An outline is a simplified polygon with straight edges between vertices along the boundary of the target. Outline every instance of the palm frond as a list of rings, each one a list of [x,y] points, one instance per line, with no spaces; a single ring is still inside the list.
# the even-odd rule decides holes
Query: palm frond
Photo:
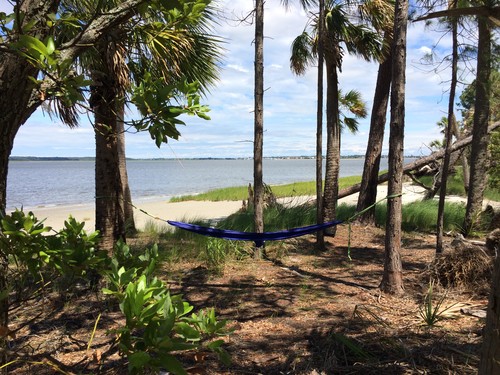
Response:
[[[313,40],[309,34],[305,30],[303,33],[296,37],[292,43],[291,50],[290,64],[290,68],[295,74],[300,75],[304,74],[308,66],[312,65],[316,58],[313,48]]]

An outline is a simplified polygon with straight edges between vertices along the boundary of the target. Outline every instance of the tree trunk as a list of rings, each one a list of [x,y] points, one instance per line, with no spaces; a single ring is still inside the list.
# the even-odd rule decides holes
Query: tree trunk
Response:
[[[464,188],[465,192],[468,193],[469,187],[470,176],[469,175],[469,170],[470,170],[468,161],[466,153],[462,150],[460,154],[461,161],[462,165],[463,178]],[[464,137],[459,130],[457,122],[455,121],[452,128],[453,134],[455,137],[457,141],[463,138]]]
[[[123,193],[122,210],[124,214],[125,228],[127,234],[133,234],[137,231],[134,218],[134,211],[129,183],[126,162],[126,148],[125,139],[124,116],[124,103],[121,102],[118,104],[119,108],[117,123],[117,139],[119,166],[121,184],[123,188]]]
[[[377,197],[377,182],[380,166],[384,134],[391,83],[392,57],[390,53],[380,65],[379,68],[371,118],[369,137],[366,152],[362,177],[360,193],[357,204],[356,212],[360,212],[375,204]],[[375,208],[373,207],[358,217],[358,221],[368,224],[375,224]]]
[[[383,292],[394,294],[402,294],[404,290],[402,272],[402,264],[400,254],[401,247],[402,193],[404,150],[405,82],[406,56],[406,40],[408,9],[408,0],[396,0],[394,26],[394,40],[392,53],[394,60],[392,71],[391,112],[389,147],[389,177],[388,194],[397,196],[388,200],[385,242],[385,256],[383,277],[380,287]]]
[[[10,290],[7,277],[8,270],[9,266],[7,253],[6,255],[0,249],[0,293],[8,292]],[[9,299],[7,294],[3,299],[0,299],[0,329],[4,332],[8,332],[9,314],[8,315],[9,305]],[[8,359],[6,352],[4,349],[7,348],[7,335],[0,335],[0,365],[6,363]],[[1,369],[0,373],[4,373]]]
[[[486,325],[484,331],[482,350],[481,359],[479,367],[479,375],[495,375],[500,374],[500,256],[497,256],[495,263],[487,312]]]
[[[447,163],[447,172],[443,174],[444,161],[441,164],[436,175],[434,177],[433,185],[426,193],[423,199],[425,200],[429,200],[434,198],[436,194],[441,190],[442,184],[443,175],[446,174],[447,178],[448,178],[450,171],[455,166],[459,159],[463,154],[463,150],[459,150],[461,151],[450,152],[449,159]],[[444,149],[443,158],[445,157],[446,149]]]
[[[490,83],[489,79],[491,70],[491,32],[489,23],[487,18],[483,16],[478,16],[478,35],[479,33],[477,66],[476,89],[473,128],[472,133],[471,158],[470,184],[468,194],[465,218],[463,228],[463,234],[466,236],[470,234],[477,223],[482,207],[483,196],[487,180],[487,172],[489,164],[488,159],[488,144],[489,140],[488,131],[488,124],[490,101]]]
[[[324,222],[335,220],[338,197],[338,180],[340,165],[340,138],[338,88],[338,78],[336,65],[332,63],[331,57],[325,57],[326,61],[327,81],[327,101],[326,99],[327,135],[326,166],[325,175],[325,182],[323,200],[323,218]],[[334,236],[336,233],[335,226],[324,231],[325,235]]]
[[[21,57],[9,52],[0,52],[0,134],[1,138],[0,147],[0,216],[5,214],[7,199],[7,182],[9,158],[13,147],[16,134],[20,128],[37,108],[41,102],[39,94],[34,92],[34,86],[28,77],[37,78],[38,70]],[[18,4],[19,13],[24,15],[22,26],[30,22],[39,20],[41,15],[54,13],[59,4],[59,0],[49,0],[41,2],[37,0],[26,0]],[[9,265],[7,255],[0,250],[0,293],[9,290],[7,275]],[[0,326],[8,328],[9,316],[9,297],[0,299]],[[45,22],[37,23],[30,30],[32,36],[42,39],[47,36],[49,30]],[[0,342],[0,365],[5,363],[8,359],[4,350],[7,344],[6,338],[2,336]]]
[[[457,20],[454,16],[450,21],[452,25],[452,67],[449,99],[448,106],[448,117],[445,140],[445,151],[442,168],[441,177],[441,183],[438,208],[436,246],[436,253],[442,253],[443,249],[444,214],[447,183],[451,158],[451,150],[453,129],[456,127],[456,121],[454,113],[454,105],[457,82],[458,60]],[[449,6],[451,9],[456,8],[457,2],[456,0],[451,0]]]
[[[254,94],[255,98],[254,121],[254,231],[261,234],[264,230],[263,213],[263,198],[264,192],[262,163],[263,165],[263,88],[264,78],[263,55],[263,39],[264,17],[264,9],[263,0],[255,0],[256,9],[255,20],[255,81]],[[257,259],[262,256],[260,247],[256,247],[254,255]]]
[[[95,177],[96,203],[96,228],[100,233],[101,237],[99,245],[100,249],[107,251],[111,253],[117,240],[125,238],[125,225],[123,209],[123,190],[119,165],[118,128],[119,96],[117,89],[117,83],[111,68],[107,63],[107,54],[112,52],[108,43],[104,41],[97,46],[99,55],[104,57],[99,66],[100,71],[95,68],[93,80],[94,84],[91,89],[91,102],[94,110],[95,122],[94,126],[96,142]]]
[[[317,101],[317,113],[316,136],[316,220],[318,224],[323,223],[323,158],[322,154],[323,132],[323,88],[324,66],[324,49],[325,27],[325,7],[324,0],[319,0],[318,50],[317,51],[318,56]],[[316,247],[318,251],[324,251],[325,249],[324,232],[319,230],[316,234]]]

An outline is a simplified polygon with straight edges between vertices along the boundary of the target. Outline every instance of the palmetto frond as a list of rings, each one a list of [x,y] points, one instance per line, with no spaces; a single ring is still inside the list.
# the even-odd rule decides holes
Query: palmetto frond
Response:
[[[345,94],[339,89],[339,105],[341,122],[343,126],[353,133],[358,132],[358,119],[362,118],[366,118],[368,113],[366,103],[362,99],[361,93],[356,90],[350,90]],[[345,113],[345,111],[349,112],[355,116],[353,117],[348,117]]]
[[[206,92],[215,82],[219,76],[219,70],[218,65],[221,59],[222,51],[221,46],[221,39],[210,34],[209,25],[213,15],[212,8],[208,7],[197,19],[167,19],[157,18],[138,27],[133,39],[134,52],[131,56],[131,64],[135,77],[139,77],[144,71],[153,72],[159,77],[163,77],[166,83],[171,83],[183,78],[192,81],[198,81],[202,92]]]
[[[300,4],[303,9],[309,9],[313,6],[317,5],[317,1],[315,0],[299,0]],[[280,0],[281,4],[286,8],[288,8],[290,4],[290,1],[288,0]]]
[[[293,72],[298,75],[303,75],[308,67],[313,64],[316,58],[316,54],[314,52],[313,43],[314,41],[308,33],[305,30],[303,33],[296,37],[292,44],[291,48],[290,67]]]
[[[358,7],[358,14],[360,15],[361,19],[367,22],[377,31],[387,33],[392,33],[393,28],[394,10],[395,3],[394,0],[364,0]]]

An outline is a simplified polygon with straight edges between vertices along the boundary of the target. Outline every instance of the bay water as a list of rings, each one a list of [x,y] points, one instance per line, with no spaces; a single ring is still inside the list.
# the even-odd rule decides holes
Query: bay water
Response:
[[[129,180],[133,200],[144,200],[167,199],[176,196],[205,192],[214,189],[235,186],[246,186],[253,181],[253,159],[224,159],[190,160],[128,160],[127,165]],[[7,196],[7,212],[15,208],[29,208],[68,205],[91,204],[94,200],[94,160],[43,161],[10,161],[9,166]],[[263,167],[265,184],[273,185],[315,180],[315,159],[265,159]],[[340,176],[362,175],[363,159],[341,159]],[[387,159],[382,159],[381,169],[387,169]]]

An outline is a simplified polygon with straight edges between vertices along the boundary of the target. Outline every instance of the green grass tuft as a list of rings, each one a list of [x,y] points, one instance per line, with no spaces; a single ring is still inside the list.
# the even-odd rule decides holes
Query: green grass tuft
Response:
[[[212,190],[201,194],[180,196],[171,198],[170,202],[178,202],[190,200],[205,201],[222,201],[227,200],[236,201],[248,199],[248,186],[239,186]],[[309,196],[316,196],[316,186],[314,181],[310,181],[308,182],[298,182],[290,184],[271,186],[272,191],[275,196],[279,198],[286,197]],[[360,182],[362,177],[358,176],[347,176],[339,179],[339,189],[342,189],[351,186]]]

